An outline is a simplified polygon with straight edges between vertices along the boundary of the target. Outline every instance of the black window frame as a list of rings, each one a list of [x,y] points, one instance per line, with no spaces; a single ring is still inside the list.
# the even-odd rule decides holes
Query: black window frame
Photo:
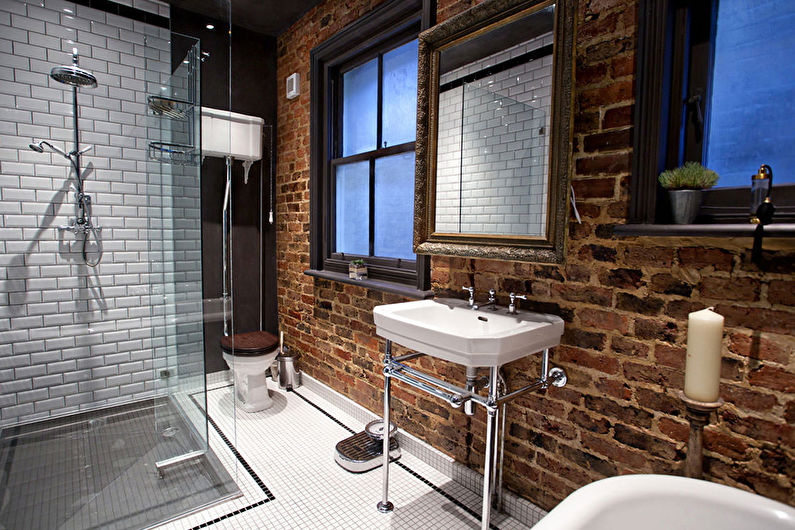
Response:
[[[657,181],[657,177],[663,170],[675,167],[688,160],[702,161],[705,127],[709,110],[718,0],[640,0],[639,13],[633,165],[630,180],[630,198],[628,224],[670,224],[670,209],[667,195]],[[697,224],[714,225],[749,222],[750,177],[758,167],[748,172],[748,186],[707,189]],[[773,223],[795,223],[795,184],[778,184],[774,177],[772,198],[776,208]],[[696,119],[700,109],[702,119]],[[760,159],[759,164],[768,162]]]
[[[417,255],[417,260],[354,255],[333,252],[335,231],[334,222],[335,203],[334,169],[338,164],[366,160],[370,161],[371,196],[374,191],[374,159],[414,150],[415,141],[343,157],[341,144],[342,74],[351,69],[416,38],[421,31],[431,26],[436,4],[428,0],[393,0],[375,9],[351,24],[312,50],[310,54],[311,69],[310,136],[310,274],[322,271],[347,275],[349,260],[362,258],[367,263],[369,279],[403,285],[423,291],[430,287],[430,259],[426,256]],[[379,59],[379,117],[377,142],[381,142],[381,59]],[[371,197],[370,214],[371,227],[373,222],[373,202]],[[370,232],[371,254],[373,236]]]

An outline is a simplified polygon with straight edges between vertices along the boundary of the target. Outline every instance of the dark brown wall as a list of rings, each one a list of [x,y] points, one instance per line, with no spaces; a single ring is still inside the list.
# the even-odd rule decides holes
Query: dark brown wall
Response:
[[[201,49],[211,54],[202,64],[201,79],[201,98],[203,106],[222,109],[263,118],[266,125],[275,123],[276,100],[276,54],[275,39],[233,25],[231,48],[224,23],[178,9],[172,9],[172,31],[201,38]],[[263,145],[264,159],[251,167],[248,184],[243,184],[243,169],[240,161],[233,164],[232,227],[233,298],[234,332],[259,330],[260,314],[259,292],[263,290],[263,329],[273,332],[277,330],[275,246],[275,229],[267,223],[267,210],[271,194],[269,187],[269,146]],[[207,157],[202,164],[202,266],[204,298],[220,298],[222,289],[221,222],[226,170],[224,160]],[[223,325],[218,322],[205,323],[205,359],[207,373],[227,369],[220,352],[219,342]],[[260,224],[260,198],[264,206],[264,224]],[[207,22],[215,22],[216,30],[205,29]],[[263,274],[259,275],[261,253],[263,257]],[[259,243],[261,230],[264,230],[263,244]],[[231,56],[231,95],[230,90],[230,52]]]
[[[607,476],[630,473],[682,474],[688,428],[678,391],[682,388],[688,311],[713,305],[726,317],[721,394],[727,402],[705,433],[705,477],[795,505],[795,252],[791,241],[769,241],[762,266],[750,262],[751,240],[614,237],[612,226],[626,221],[632,156],[637,0],[579,0],[578,7],[572,179],[583,224],[570,220],[565,263],[557,266],[491,260],[433,257],[432,282],[436,293],[460,295],[460,285],[474,285],[481,294],[494,287],[504,305],[508,291],[528,293],[527,307],[560,315],[567,323],[562,345],[553,351],[553,363],[564,367],[570,377],[567,387],[519,398],[508,407],[505,467],[508,487],[547,509],[582,485]],[[400,301],[396,296],[303,275],[309,264],[309,51],[381,2],[326,0],[279,37],[278,83],[297,70],[302,76],[302,96],[292,101],[279,96],[278,170],[277,174],[279,299],[280,317],[287,343],[302,353],[302,369],[376,413],[381,412],[383,340],[376,336],[371,312],[375,305]],[[482,409],[472,418],[429,396],[396,383],[393,404],[398,425],[473,468],[482,469],[485,427]],[[509,381],[516,386],[539,373],[537,356],[507,366]],[[423,357],[416,362],[429,371],[462,383],[463,368]],[[439,0],[437,14],[442,21],[476,4],[470,0]]]

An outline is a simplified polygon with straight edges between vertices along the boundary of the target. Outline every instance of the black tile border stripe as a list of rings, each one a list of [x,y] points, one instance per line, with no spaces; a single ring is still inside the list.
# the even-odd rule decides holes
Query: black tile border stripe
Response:
[[[202,392],[195,392],[189,396],[194,405],[206,416],[210,424],[226,445],[255,482],[265,494],[266,498],[257,502],[218,517],[191,528],[191,530],[195,530],[207,527],[229,518],[263,505],[271,501],[275,500],[275,496],[267,487],[261,479],[226,436],[207,411],[203,409],[194,397]],[[231,387],[234,385],[232,384],[205,390],[207,392]]]
[[[276,498],[273,495],[224,434],[207,412],[206,415],[210,423],[225,443],[253,478],[266,494],[268,498],[201,524],[192,528],[194,530],[207,527],[234,516],[262,505]],[[396,461],[392,463],[398,466],[467,513],[478,521],[482,520],[481,515],[468,507],[421,475],[401,462]],[[286,391],[297,396],[351,434],[355,434],[356,431],[346,425],[341,421],[312,401],[293,389]],[[199,392],[190,395],[191,401],[203,412],[195,397]],[[233,384],[210,388],[206,392],[232,387]],[[500,530],[493,522],[489,527],[493,530]]]
[[[260,506],[270,501],[270,499],[264,499],[256,503],[249,505],[206,522],[196,526],[192,527],[191,530],[195,530],[208,527],[219,522],[255,508]]]
[[[478,521],[482,521],[481,515],[468,507],[462,503],[457,499],[434,484],[429,480],[418,473],[400,461],[393,461],[392,464],[398,466],[408,472],[408,473],[422,482],[466,512]],[[355,435],[355,431],[346,425],[338,419],[298,392],[292,389],[292,393],[296,395],[319,411],[324,415],[349,432]],[[493,530],[500,530],[497,526],[492,523],[489,527]]]
[[[316,409],[320,412],[353,435],[357,432],[346,425],[338,419],[304,396],[293,389],[291,392],[296,395]]]
[[[70,2],[78,5],[95,9],[105,12],[131,19],[166,29],[170,29],[170,18],[132,7],[119,4],[110,0],[69,0]]]

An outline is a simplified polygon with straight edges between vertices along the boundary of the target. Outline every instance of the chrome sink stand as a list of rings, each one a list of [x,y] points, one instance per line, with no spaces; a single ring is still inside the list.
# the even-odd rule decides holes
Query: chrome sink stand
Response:
[[[497,505],[501,506],[502,496],[502,471],[505,404],[527,392],[538,389],[545,389],[552,385],[560,388],[566,384],[567,377],[564,371],[557,367],[549,368],[549,349],[544,349],[542,353],[541,377],[529,384],[514,391],[501,393],[498,385],[499,367],[495,366],[489,367],[488,386],[488,396],[478,395],[476,390],[467,390],[402,364],[408,360],[424,355],[423,353],[415,353],[393,358],[391,354],[392,342],[386,339],[384,362],[384,425],[389,425],[390,417],[391,380],[394,378],[448,402],[453,408],[458,408],[469,401],[479,404],[487,410],[486,450],[485,455],[481,526],[482,530],[490,529],[491,504],[497,484]],[[382,499],[377,505],[379,512],[386,513],[393,511],[394,506],[388,499],[389,473],[389,436],[384,438],[383,484]],[[497,432],[497,426],[501,419],[500,433]],[[498,444],[500,456],[497,460]]]

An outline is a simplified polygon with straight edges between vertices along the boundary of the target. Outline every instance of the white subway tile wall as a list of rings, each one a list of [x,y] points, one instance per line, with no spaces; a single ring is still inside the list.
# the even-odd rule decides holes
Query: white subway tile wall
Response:
[[[59,0],[0,0],[0,408],[0,425],[141,398],[177,381],[161,378],[161,370],[202,371],[203,356],[201,317],[200,207],[198,168],[180,168],[147,160],[148,140],[168,140],[179,133],[147,113],[146,96],[170,81],[171,56],[168,30]],[[81,242],[71,233],[57,230],[74,215],[75,186],[66,160],[58,154],[31,152],[27,144],[46,138],[66,150],[72,149],[72,89],[49,78],[51,67],[70,63],[73,46],[80,52],[80,66],[94,73],[99,87],[79,89],[81,145],[94,144],[94,150],[83,157],[86,193],[92,197],[92,220],[101,228],[102,261],[94,270],[82,263]],[[168,17],[167,4],[146,0],[119,2]],[[98,246],[93,240],[88,249],[94,257]]]
[[[551,104],[552,55],[548,55],[440,93],[437,166],[436,231],[450,233],[482,233],[533,236],[544,236],[546,231],[547,182]],[[548,33],[445,74],[441,77],[440,84],[448,83],[552,43],[552,33]]]

